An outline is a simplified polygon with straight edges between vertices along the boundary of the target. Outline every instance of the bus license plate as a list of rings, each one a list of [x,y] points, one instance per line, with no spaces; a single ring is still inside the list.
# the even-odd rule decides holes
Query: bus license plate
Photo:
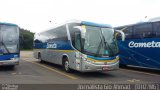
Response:
[[[102,67],[102,70],[108,70],[108,67]]]

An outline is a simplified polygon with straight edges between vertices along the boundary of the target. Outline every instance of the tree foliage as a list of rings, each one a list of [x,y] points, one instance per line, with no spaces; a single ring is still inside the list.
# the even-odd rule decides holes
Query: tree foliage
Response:
[[[29,31],[30,30],[22,29],[24,28],[20,28],[20,38],[21,46],[20,44],[21,49],[26,49],[24,50],[29,49],[33,49],[33,41],[34,33]]]

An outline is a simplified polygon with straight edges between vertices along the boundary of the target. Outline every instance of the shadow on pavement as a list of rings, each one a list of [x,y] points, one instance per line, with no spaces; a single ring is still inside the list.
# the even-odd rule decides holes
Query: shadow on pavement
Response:
[[[160,75],[160,70],[155,69],[157,70],[153,69],[145,68],[141,67],[127,66],[120,65],[120,68],[125,69],[136,71],[149,73],[153,74],[157,74]]]
[[[0,66],[0,72],[3,71],[13,71],[15,68],[16,67],[10,66]]]
[[[68,74],[73,74],[80,77],[86,78],[90,79],[88,78],[97,78],[102,77],[100,78],[106,77],[104,78],[109,78],[114,77],[112,78],[116,77],[110,73],[108,73],[113,71],[103,72],[81,72],[73,70],[72,69],[71,73]],[[62,66],[55,64],[54,64],[47,62],[42,62],[44,63],[40,63],[46,65],[57,70],[62,72],[66,73],[68,73],[64,71]],[[39,63],[38,61],[37,63]]]

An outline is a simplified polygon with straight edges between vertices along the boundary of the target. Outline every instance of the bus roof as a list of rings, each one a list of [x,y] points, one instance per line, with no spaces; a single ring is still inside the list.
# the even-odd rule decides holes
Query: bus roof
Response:
[[[114,27],[115,29],[124,27],[128,27],[138,25],[149,23],[158,22],[160,22],[160,17],[155,17],[157,18],[152,18],[145,22],[139,22],[131,24],[125,25]]]
[[[125,25],[114,27],[115,29],[118,28],[128,27],[132,26],[139,25],[147,23],[152,23],[150,22],[139,22],[137,23]]]
[[[111,28],[112,26],[108,24],[102,24],[91,22],[86,21],[82,21],[81,24],[86,25],[93,26],[102,27],[106,27]]]
[[[12,23],[0,22],[0,25],[6,25],[15,26],[19,26],[17,25]]]
[[[147,21],[151,22],[156,22],[160,21],[160,17],[154,17],[156,18],[152,18]]]
[[[71,20],[67,21],[65,23],[59,24],[49,28],[48,29],[38,33],[43,33],[50,30],[58,27],[66,24],[74,23],[78,23],[82,25],[94,26],[101,27],[111,28],[112,26],[108,24],[102,24],[91,22],[86,21],[74,20]]]
[[[66,22],[67,23],[80,23],[82,25],[94,26],[99,27],[106,27],[111,28],[112,26],[108,24],[102,24],[93,22],[85,21],[75,20],[71,20]]]

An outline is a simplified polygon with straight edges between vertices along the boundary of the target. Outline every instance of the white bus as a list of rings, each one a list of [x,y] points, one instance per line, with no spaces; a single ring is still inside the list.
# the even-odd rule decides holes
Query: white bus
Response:
[[[115,70],[119,68],[119,52],[117,42],[115,36],[116,31],[109,25],[105,24],[99,24],[91,22],[83,21],[70,21],[63,24],[57,26],[46,31],[40,33],[36,33],[34,37],[34,57],[38,59],[40,62],[45,61],[52,63],[61,65],[63,66],[65,71],[68,72],[72,69],[83,72],[101,71],[108,70]],[[125,38],[123,32],[117,30],[117,32],[121,33],[123,37],[121,38],[123,39]]]

